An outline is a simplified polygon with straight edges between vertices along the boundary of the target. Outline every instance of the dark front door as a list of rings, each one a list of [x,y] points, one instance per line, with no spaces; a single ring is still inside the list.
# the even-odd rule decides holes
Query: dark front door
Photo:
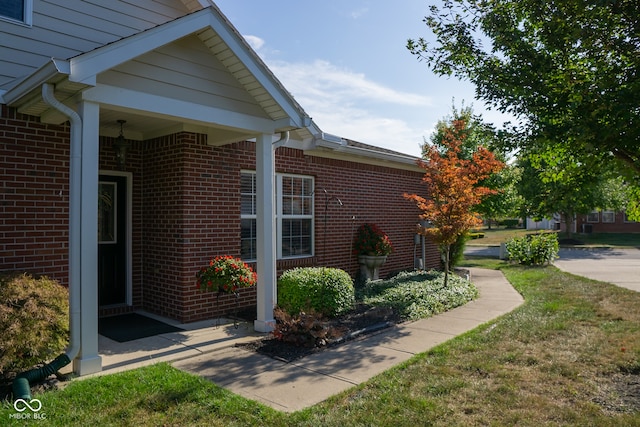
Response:
[[[126,303],[127,277],[127,256],[126,249],[127,229],[126,218],[127,208],[126,204],[127,198],[127,178],[123,176],[115,176],[99,175],[98,222],[98,271],[99,305],[106,306]]]

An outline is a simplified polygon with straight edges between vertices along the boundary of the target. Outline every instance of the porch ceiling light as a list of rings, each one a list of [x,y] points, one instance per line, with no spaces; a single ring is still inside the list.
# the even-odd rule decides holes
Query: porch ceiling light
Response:
[[[128,143],[123,134],[123,124],[126,123],[126,120],[116,120],[120,125],[120,132],[113,145],[113,148],[115,153],[117,166],[119,170],[123,170],[125,166],[126,161],[127,151],[130,146],[129,141]]]

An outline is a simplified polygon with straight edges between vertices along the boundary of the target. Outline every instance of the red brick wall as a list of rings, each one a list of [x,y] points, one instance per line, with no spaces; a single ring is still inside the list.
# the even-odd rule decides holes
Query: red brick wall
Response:
[[[615,222],[609,223],[602,222],[602,212],[600,212],[599,219],[597,222],[587,222],[587,215],[577,215],[576,229],[579,234],[583,230],[582,223],[591,226],[593,233],[640,233],[640,222],[625,222],[623,212],[617,212],[615,215]]]
[[[200,293],[195,286],[195,272],[213,256],[225,254],[240,256],[240,200],[239,181],[241,170],[255,170],[255,143],[245,142],[218,147],[208,146],[204,135],[181,133],[148,141],[132,141],[125,169],[133,178],[132,234],[133,286],[133,308],[141,308],[186,322],[232,312],[236,306],[235,297]],[[48,275],[66,285],[68,280],[68,205],[69,127],[41,124],[37,118],[17,114],[15,110],[2,106],[0,121],[0,270],[21,270]],[[420,173],[304,155],[302,151],[284,147],[276,151],[276,168],[278,172],[313,176],[315,180],[315,257],[278,261],[278,270],[301,266],[324,265],[342,268],[353,275],[359,268],[351,246],[355,229],[364,222],[375,222],[389,234],[395,248],[382,270],[382,275],[401,269],[412,268],[414,255],[413,232],[418,213],[415,207],[401,197],[404,192],[421,192]],[[100,170],[116,170],[112,146],[114,138],[100,138]],[[240,306],[255,305],[255,289],[241,291]],[[427,265],[438,266],[438,255],[434,248],[430,247]],[[326,208],[326,229],[324,188],[331,197],[341,198],[342,207],[333,198]],[[110,314],[119,311],[111,309],[101,313]]]
[[[240,196],[239,181],[241,170],[255,170],[255,147],[253,143],[245,142],[218,147],[207,146],[204,136],[184,133],[144,143],[143,194],[144,309],[188,322],[234,311],[235,301],[234,297],[203,293],[195,288],[195,272],[213,256],[228,254],[240,256]],[[277,172],[314,176],[317,194],[315,215],[316,223],[316,257],[278,261],[279,271],[297,266],[326,265],[342,268],[354,275],[358,269],[356,257],[351,254],[354,231],[362,222],[376,222],[388,233],[396,248],[381,273],[413,267],[413,231],[418,215],[416,208],[402,197],[404,191],[421,191],[420,173],[403,171],[382,167],[308,156],[296,149],[280,148],[275,155]],[[342,208],[332,199],[326,211],[327,234],[324,238],[325,201],[323,188],[332,196],[340,198],[343,203]],[[255,304],[255,290],[246,290],[241,293],[240,306]],[[437,252],[431,247],[429,265],[436,266],[438,262]]]
[[[0,271],[17,270],[49,275],[64,285],[68,284],[68,211],[69,189],[68,181],[69,153],[69,127],[41,124],[38,118],[20,114],[3,104],[0,108]]]

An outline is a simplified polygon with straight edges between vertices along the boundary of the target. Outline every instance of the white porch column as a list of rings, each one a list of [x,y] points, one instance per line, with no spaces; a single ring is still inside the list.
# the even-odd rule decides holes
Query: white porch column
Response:
[[[257,248],[257,270],[258,274],[257,293],[257,318],[254,323],[255,330],[259,332],[268,332],[274,329],[275,322],[273,312],[274,307],[277,301],[276,276],[276,231],[275,218],[276,214],[275,207],[275,154],[272,145],[272,134],[261,134],[256,141],[256,184]]]
[[[80,352],[73,364],[74,372],[80,375],[85,375],[101,371],[102,367],[101,358],[98,354],[98,247],[97,236],[99,148],[99,104],[82,101],[77,108],[83,122],[81,142],[82,146],[81,159],[81,188],[80,247],[80,284],[81,288],[80,303]]]

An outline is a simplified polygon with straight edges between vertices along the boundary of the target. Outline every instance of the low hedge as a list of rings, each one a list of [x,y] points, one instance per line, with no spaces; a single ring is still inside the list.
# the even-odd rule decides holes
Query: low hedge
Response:
[[[355,293],[352,278],[344,271],[336,268],[314,267],[298,268],[285,271],[278,280],[278,305],[288,313],[294,315],[311,309],[326,316],[333,317],[344,313],[352,309],[355,299]]]

